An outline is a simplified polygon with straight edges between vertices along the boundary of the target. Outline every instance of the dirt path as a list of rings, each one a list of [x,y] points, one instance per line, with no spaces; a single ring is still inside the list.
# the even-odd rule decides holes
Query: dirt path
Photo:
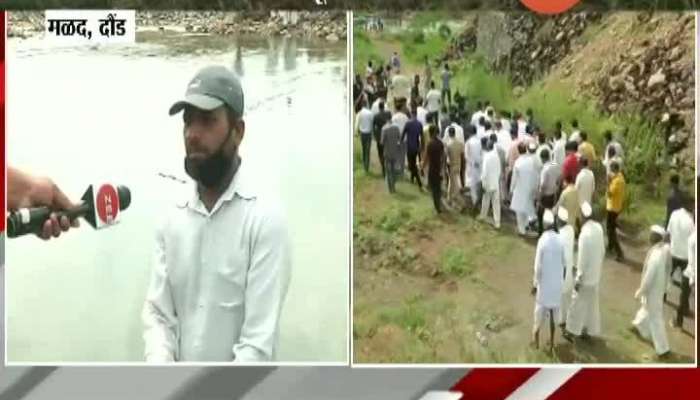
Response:
[[[555,352],[553,356],[529,348],[534,300],[530,293],[535,241],[517,238],[511,213],[504,210],[504,225],[500,232],[478,222],[470,215],[450,214],[441,218],[433,214],[430,196],[404,180],[399,182],[396,196],[389,196],[380,175],[374,145],[372,146],[372,171],[368,177],[363,171],[355,171],[354,328],[355,362],[443,362],[448,363],[555,362],[603,363],[656,362],[652,345],[640,340],[627,329],[639,306],[632,296],[639,284],[641,268],[646,249],[640,243],[628,240],[622,242],[629,261],[622,265],[609,258],[604,262],[601,290],[602,337],[574,346],[557,334]],[[669,362],[693,362],[695,319],[687,319],[683,331],[668,329],[670,345],[675,354]],[[465,256],[459,261],[468,272],[461,276],[444,272],[445,255],[460,250]],[[411,223],[394,231],[381,233],[396,212]],[[370,235],[384,236],[384,245],[371,254],[366,245]],[[674,305],[666,305],[665,318],[670,319],[674,314],[679,289],[674,287],[670,298]]]
[[[437,363],[513,363],[526,362],[549,363],[631,363],[656,362],[652,344],[639,340],[628,328],[639,306],[633,295],[638,286],[646,247],[644,241],[626,237],[621,241],[629,261],[622,265],[608,257],[604,263],[600,299],[603,336],[574,346],[557,334],[554,355],[529,348],[534,299],[530,294],[536,239],[525,240],[516,236],[512,212],[503,210],[503,225],[500,231],[476,221],[472,215],[435,215],[429,195],[404,180],[397,184],[398,193],[391,197],[381,177],[374,142],[371,151],[371,171],[369,176],[360,169],[359,140],[355,140],[354,231],[354,362]],[[668,362],[693,362],[695,351],[695,319],[687,318],[682,331],[668,328],[669,341],[674,355]],[[400,42],[378,40],[374,43],[379,53],[388,60],[394,51],[402,52]],[[666,321],[674,315],[679,289],[674,286],[664,312]],[[422,74],[421,68],[402,60],[403,74]],[[545,344],[549,334],[543,334],[541,341]]]

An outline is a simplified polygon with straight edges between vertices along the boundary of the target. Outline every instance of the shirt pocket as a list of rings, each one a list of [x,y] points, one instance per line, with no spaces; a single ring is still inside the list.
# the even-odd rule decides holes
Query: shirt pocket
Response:
[[[237,250],[232,253],[227,255],[218,267],[216,272],[217,286],[216,296],[215,300],[222,309],[233,311],[243,306],[245,298],[245,294],[248,265],[248,256],[241,250]]]

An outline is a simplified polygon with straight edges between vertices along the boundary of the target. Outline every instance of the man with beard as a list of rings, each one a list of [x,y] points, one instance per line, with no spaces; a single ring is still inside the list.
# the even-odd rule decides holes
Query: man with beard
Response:
[[[169,112],[171,116],[183,111],[183,137],[186,149],[185,170],[194,181],[192,192],[168,209],[164,222],[156,234],[154,265],[142,315],[144,324],[145,356],[148,362],[203,361],[259,362],[274,360],[277,346],[279,320],[290,277],[289,240],[285,223],[279,212],[263,199],[252,184],[256,181],[246,172],[238,151],[246,129],[243,118],[244,97],[240,82],[235,75],[223,66],[209,66],[200,70],[189,83],[184,99],[173,104]]]

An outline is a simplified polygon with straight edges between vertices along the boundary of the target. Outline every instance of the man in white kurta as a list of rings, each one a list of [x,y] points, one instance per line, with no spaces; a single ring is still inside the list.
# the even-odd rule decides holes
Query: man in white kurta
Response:
[[[690,287],[688,278],[683,275],[689,264],[688,253],[688,244],[691,236],[695,229],[693,215],[689,210],[693,208],[694,203],[686,199],[682,207],[672,212],[669,220],[667,229],[670,236],[670,243],[671,265],[667,289],[668,290],[676,270],[680,269],[681,292],[680,293],[676,317],[672,322],[674,326],[678,327],[682,326],[683,319],[689,312],[689,307]]]
[[[693,233],[689,239],[688,247],[688,251],[689,263],[684,274],[689,280],[689,284],[691,288],[695,285],[696,269],[696,230],[694,230]]]
[[[558,314],[561,302],[561,296],[564,278],[565,264],[565,251],[563,243],[560,237],[554,230],[554,215],[548,208],[543,217],[544,231],[538,241],[535,253],[533,287],[536,292],[534,315],[533,340],[535,347],[539,347],[539,332],[543,322],[548,318],[550,325],[550,351],[553,351],[555,323],[559,318]]]
[[[487,151],[483,158],[483,164],[480,178],[482,185],[483,192],[480,219],[485,220],[488,213],[489,207],[493,207],[494,225],[498,230],[500,227],[500,211],[501,206],[500,201],[501,163],[501,159],[498,154],[497,145],[489,140],[487,147]]]
[[[595,189],[595,178],[593,173],[589,166],[589,161],[585,157],[580,159],[581,168],[576,177],[575,184],[581,204],[585,202],[593,205],[593,196]]]
[[[497,121],[495,124],[497,139],[498,137],[498,145],[503,149],[506,154],[509,151],[512,140],[510,129],[509,127],[507,128],[503,125],[501,121]]]
[[[450,127],[454,128],[455,134],[454,138],[461,143],[462,146],[464,146],[465,140],[464,133],[464,129],[457,122],[453,122],[448,126],[448,130]],[[459,169],[459,165],[457,168]]]
[[[472,115],[470,121],[473,126],[476,127],[479,125],[479,121],[481,118],[486,116],[486,113],[484,112],[482,103],[479,101],[477,101],[476,106],[476,110]]]
[[[605,252],[604,232],[601,224],[592,219],[592,209],[590,204],[584,203],[581,208],[584,222],[578,240],[578,255],[576,264],[577,270],[573,298],[567,317],[565,337],[572,341],[571,335],[581,336],[585,328],[588,335],[599,335],[601,331],[600,322],[599,297],[599,288]]]
[[[653,225],[650,240],[652,245],[647,254],[643,268],[640,286],[635,295],[635,299],[640,300],[641,306],[632,323],[643,339],[653,341],[657,355],[662,356],[670,352],[670,347],[668,342],[663,313],[664,303],[663,297],[665,292],[666,280],[666,271],[668,260],[667,254],[663,247],[664,228]]]
[[[574,289],[575,263],[574,253],[575,241],[575,232],[574,228],[568,221],[568,211],[564,208],[559,206],[557,215],[559,222],[559,235],[562,241],[564,247],[566,266],[562,291],[562,295],[559,324],[563,327],[566,320]]]
[[[525,154],[525,147],[521,144],[518,150],[520,155],[516,160],[514,164],[510,190],[511,194],[511,209],[515,212],[518,232],[521,236],[526,234],[529,222],[536,217],[535,200],[539,183],[539,176],[533,153]]]
[[[566,155],[565,151],[566,139],[566,134],[560,130],[556,130],[554,135],[553,152],[553,159],[558,165],[562,165]]]
[[[465,179],[468,183],[470,190],[470,195],[473,207],[478,207],[477,203],[479,198],[481,182],[482,154],[483,153],[481,141],[477,134],[472,134],[465,144],[465,150],[466,172],[468,176]]]
[[[516,120],[517,132],[518,137],[522,137],[526,135],[527,133],[527,121],[522,114],[519,113]]]

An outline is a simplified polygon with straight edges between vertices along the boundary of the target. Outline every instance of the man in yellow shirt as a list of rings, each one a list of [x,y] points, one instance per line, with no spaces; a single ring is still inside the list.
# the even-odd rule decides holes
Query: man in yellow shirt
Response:
[[[624,195],[626,182],[620,170],[619,164],[614,161],[610,165],[611,173],[609,177],[609,182],[606,195],[607,224],[608,246],[608,251],[617,253],[616,259],[619,263],[624,260],[624,255],[617,237],[617,220],[623,208]]]
[[[581,227],[581,203],[578,191],[571,177],[568,176],[564,178],[565,189],[562,192],[556,205],[558,210],[560,208],[566,208],[568,215],[569,223],[574,226],[577,232],[579,232]]]
[[[587,132],[581,132],[580,135],[581,142],[578,148],[578,152],[589,161],[589,165],[593,166],[597,160],[597,158],[594,146],[587,140]]]

